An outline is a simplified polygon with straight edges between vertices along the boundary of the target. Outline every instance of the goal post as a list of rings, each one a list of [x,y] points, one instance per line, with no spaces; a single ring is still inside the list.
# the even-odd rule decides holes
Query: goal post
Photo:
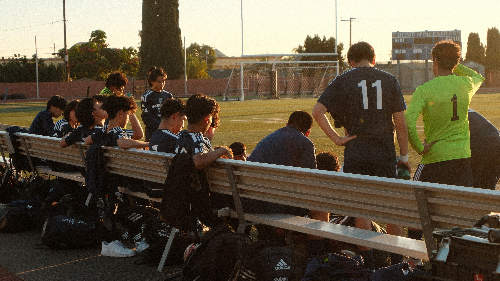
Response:
[[[243,101],[247,99],[288,98],[295,98],[316,97],[320,95],[329,82],[337,76],[339,72],[338,61],[311,61],[289,60],[276,60],[280,57],[302,56],[303,55],[317,56],[336,55],[331,53],[313,53],[315,54],[267,55],[262,55],[244,56],[247,57],[276,57],[275,61],[249,61],[237,63],[234,65],[223,96],[223,100],[236,100]]]

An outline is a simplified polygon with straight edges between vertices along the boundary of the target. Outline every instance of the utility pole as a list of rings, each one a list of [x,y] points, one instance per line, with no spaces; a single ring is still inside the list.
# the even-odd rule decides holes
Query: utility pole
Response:
[[[350,41],[349,48],[352,44],[352,20],[354,20],[357,18],[352,18],[352,17],[348,20],[340,20],[343,21],[349,21],[350,23]]]
[[[65,52],[64,50],[65,55],[64,62],[65,60],[66,72],[66,81],[69,82],[70,80],[70,72],[68,60],[67,40],[66,37],[66,25],[65,6],[65,0],[63,0],[63,13],[64,31],[64,46]]]

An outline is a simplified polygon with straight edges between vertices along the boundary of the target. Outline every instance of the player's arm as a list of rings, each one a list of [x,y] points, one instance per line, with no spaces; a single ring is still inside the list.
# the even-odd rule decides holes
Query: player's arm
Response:
[[[409,151],[408,146],[408,132],[407,125],[405,120],[404,111],[402,111],[393,113],[393,117],[399,146],[400,150],[400,160],[397,165],[403,165],[407,166],[409,171],[411,172],[411,166],[408,159],[408,155]]]
[[[122,137],[117,140],[117,144],[120,148],[124,149],[137,148],[142,148],[149,147],[149,142],[147,142],[131,139],[123,137]]]
[[[454,74],[458,75],[459,76],[467,76],[471,78],[472,79],[473,87],[473,93],[474,93],[478,90],[485,78],[483,77],[475,71],[459,63],[455,69],[453,70]]]
[[[352,139],[357,137],[355,136],[351,136],[347,135],[343,137],[340,136],[331,125],[331,124],[326,116],[327,111],[328,111],[326,107],[321,103],[317,102],[313,109],[312,114],[315,120],[319,126],[332,141],[337,145],[342,146]]]
[[[227,159],[232,159],[232,153],[230,149],[226,147],[223,146],[215,150],[210,151],[206,153],[196,153],[193,157],[193,161],[196,168],[201,170],[203,169],[212,163],[219,158],[225,155]]]
[[[424,150],[424,145],[421,143],[416,126],[417,119],[423,111],[424,105],[424,101],[420,98],[421,94],[418,88],[413,95],[405,114],[405,119],[407,127],[408,133],[408,140],[410,144],[417,153],[421,154]]]
[[[143,130],[138,119],[134,113],[130,113],[129,116],[129,120],[131,124],[133,132],[132,140],[137,140],[142,139],[144,135]]]

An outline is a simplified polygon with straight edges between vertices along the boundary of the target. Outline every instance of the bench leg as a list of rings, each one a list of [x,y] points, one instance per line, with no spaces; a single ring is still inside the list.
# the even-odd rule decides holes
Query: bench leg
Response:
[[[168,254],[172,244],[175,237],[175,235],[176,229],[172,227],[172,229],[169,235],[169,238],[164,250],[163,254],[157,269],[159,272],[162,272],[162,270],[168,256]]]

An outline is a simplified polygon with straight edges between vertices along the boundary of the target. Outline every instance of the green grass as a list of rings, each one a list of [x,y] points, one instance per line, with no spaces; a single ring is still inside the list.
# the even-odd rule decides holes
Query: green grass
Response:
[[[297,109],[311,112],[316,100],[312,98],[305,99],[293,99],[247,100],[243,102],[235,101],[219,101],[221,108],[221,123],[212,142],[214,146],[219,145],[229,145],[233,142],[238,141],[245,143],[248,155],[253,150],[259,141],[270,133],[284,126],[287,122],[289,114]],[[45,103],[30,102],[17,104],[0,104],[0,123],[28,127],[38,112],[45,109]],[[500,111],[496,108],[500,102],[500,93],[498,94],[475,94],[470,107],[482,115],[498,128],[500,128]],[[343,148],[334,145],[326,136],[316,124],[314,124],[310,136],[316,147],[316,151],[331,151],[338,154],[343,163]],[[420,160],[420,156],[410,148],[410,163],[415,169]],[[408,104],[412,95],[405,95],[405,99]],[[422,126],[422,121],[418,120],[417,126]],[[140,118],[140,106],[136,114]]]

